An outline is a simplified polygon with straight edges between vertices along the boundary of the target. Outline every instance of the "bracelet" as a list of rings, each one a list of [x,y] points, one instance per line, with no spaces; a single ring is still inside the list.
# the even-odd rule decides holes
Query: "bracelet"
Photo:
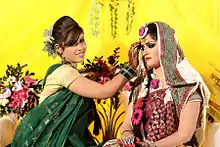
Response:
[[[125,132],[129,132],[133,134],[134,136],[134,134],[131,130],[127,129],[123,131],[122,130],[121,137]]]
[[[137,74],[135,70],[130,66],[127,66],[125,69],[131,73],[132,75],[136,76]]]
[[[137,75],[135,70],[133,69],[129,66],[125,67],[127,68],[123,68],[120,70],[120,74],[122,74],[125,78],[129,80],[133,78],[133,77]]]
[[[122,68],[120,71],[120,75],[121,74],[128,80],[130,80],[132,77],[133,76],[129,73],[128,72],[126,69]]]

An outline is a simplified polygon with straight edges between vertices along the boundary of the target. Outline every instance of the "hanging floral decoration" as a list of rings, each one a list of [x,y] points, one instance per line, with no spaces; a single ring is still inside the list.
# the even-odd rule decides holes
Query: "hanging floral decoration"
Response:
[[[118,0],[111,0],[110,5],[109,3],[110,12],[111,26],[111,34],[113,39],[115,39],[117,36],[117,32],[118,28],[117,23],[118,25],[118,10],[119,4]]]
[[[126,18],[127,25],[126,28],[127,35],[129,35],[131,33],[133,21],[135,13],[134,1],[132,0],[128,0],[128,10]]]
[[[93,36],[97,37],[100,33],[100,28],[99,30],[100,22],[100,13],[101,9],[103,6],[103,2],[100,0],[93,0],[92,10],[90,14],[90,18],[91,32]]]
[[[100,15],[101,9],[104,5],[104,0],[93,0],[92,10],[90,14],[90,18],[91,32],[94,37],[97,37],[100,33],[100,28],[99,30],[100,24]],[[110,17],[111,35],[114,40],[117,37],[118,33],[118,20],[119,4],[119,0],[110,0],[109,3]],[[126,19],[127,24],[126,25],[126,30],[128,36],[131,33],[132,27],[133,22],[135,13],[134,0],[128,0],[128,9]]]

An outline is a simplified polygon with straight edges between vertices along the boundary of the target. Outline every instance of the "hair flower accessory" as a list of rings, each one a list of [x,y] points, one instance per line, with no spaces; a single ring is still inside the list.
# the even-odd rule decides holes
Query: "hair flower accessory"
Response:
[[[148,31],[148,28],[146,22],[141,28],[140,26],[139,33],[139,39],[141,39],[145,37]]]
[[[55,58],[57,54],[55,48],[54,49],[55,41],[55,40],[53,36],[52,35],[53,27],[51,27],[50,30],[46,29],[45,29],[44,33],[43,33],[46,40],[44,41],[45,47],[44,45],[43,51],[44,51],[48,52],[48,56],[53,56],[51,57]]]
[[[156,89],[160,86],[159,85],[160,80],[158,79],[154,79],[150,81],[150,87],[154,89]]]

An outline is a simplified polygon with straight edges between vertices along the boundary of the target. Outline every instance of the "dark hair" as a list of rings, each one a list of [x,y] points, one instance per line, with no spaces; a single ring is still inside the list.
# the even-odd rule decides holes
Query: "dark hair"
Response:
[[[157,28],[155,23],[150,23],[146,26],[148,27],[148,31],[147,34],[149,34],[152,38],[153,39],[156,41],[157,41]]]
[[[77,41],[81,33],[83,33],[83,30],[78,24],[75,20],[68,16],[64,16],[62,17],[56,21],[53,27],[52,35],[55,40],[54,43],[56,44],[60,44],[62,46],[70,46],[74,45]]]

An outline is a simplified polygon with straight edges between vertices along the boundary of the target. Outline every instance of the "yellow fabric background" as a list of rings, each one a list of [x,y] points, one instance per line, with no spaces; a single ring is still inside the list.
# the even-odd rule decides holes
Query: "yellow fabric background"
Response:
[[[179,41],[189,62],[199,71],[210,89],[212,94],[211,99],[220,106],[220,86],[217,85],[218,81],[210,78],[210,76],[213,72],[220,79],[220,44],[220,0],[153,0],[149,1],[145,0],[134,0],[135,4],[135,11],[134,22],[131,34],[127,37],[126,32],[126,26],[127,0],[119,0],[119,15],[118,30],[119,34],[115,40],[112,39],[111,35],[109,1],[103,0],[104,6],[101,10],[100,17],[100,28],[101,34],[96,38],[91,35],[90,28],[90,13],[92,9],[92,0],[80,0],[76,1],[70,0],[39,0],[35,1],[31,0],[0,0],[0,40],[1,44],[0,51],[0,57],[1,61],[0,68],[0,75],[4,76],[7,64],[17,65],[15,63],[28,64],[28,69],[35,72],[38,78],[42,79],[49,65],[59,61],[59,58],[55,59],[48,57],[46,52],[42,52],[44,38],[42,36],[45,28],[50,28],[57,19],[64,15],[68,15],[74,18],[84,29],[86,41],[88,46],[87,51],[86,58],[92,58],[96,55],[100,56],[102,55],[107,56],[111,54],[114,48],[121,47],[121,61],[127,61],[127,51],[131,43],[138,40],[138,30],[140,26],[146,22],[153,21],[163,21],[171,25],[175,30]],[[220,117],[212,111],[213,116],[220,121]]]

